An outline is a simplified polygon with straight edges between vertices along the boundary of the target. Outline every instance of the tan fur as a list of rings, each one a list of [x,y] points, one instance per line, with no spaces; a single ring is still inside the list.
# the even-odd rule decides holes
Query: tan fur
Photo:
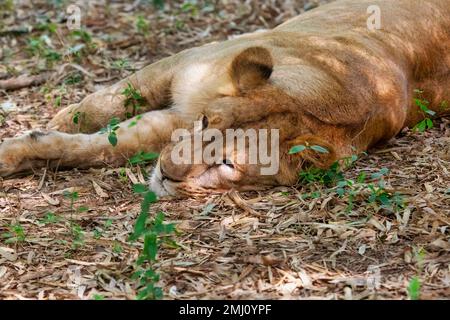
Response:
[[[120,165],[138,151],[160,152],[161,156],[152,178],[151,185],[159,194],[195,195],[232,189],[249,190],[266,186],[296,183],[298,170],[308,163],[325,168],[338,159],[366,150],[375,144],[392,138],[406,126],[413,126],[424,117],[413,101],[415,89],[423,89],[424,98],[430,101],[430,108],[442,115],[450,113],[438,106],[445,100],[450,102],[450,0],[341,0],[318,8],[288,21],[271,31],[244,36],[236,39],[187,50],[151,65],[115,85],[88,96],[81,102],[62,111],[49,123],[49,133],[29,135],[7,140],[0,145],[0,175],[5,176],[40,166],[79,167],[100,166],[104,164]],[[169,156],[174,144],[169,140],[175,128],[188,128],[203,115],[208,119],[208,127],[223,131],[228,128],[280,129],[280,172],[272,176],[260,176],[260,165],[236,165],[232,168],[221,165],[175,165]],[[95,132],[104,127],[113,115],[125,121],[124,96],[120,94],[129,82],[141,92],[146,101],[142,117],[136,126],[129,128],[130,120],[121,123],[117,133],[119,144],[114,148],[107,142],[107,135]],[[318,144],[331,151],[326,154],[317,154],[307,151],[297,155],[288,155],[289,148],[298,143]],[[381,30],[368,30],[366,23],[370,4],[381,7]],[[76,112],[81,113],[79,124],[75,125],[71,119]]]

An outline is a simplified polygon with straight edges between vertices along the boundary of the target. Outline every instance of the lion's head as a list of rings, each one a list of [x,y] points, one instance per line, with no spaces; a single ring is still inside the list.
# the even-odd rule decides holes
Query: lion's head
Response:
[[[305,120],[298,110],[298,101],[278,86],[276,80],[272,79],[274,73],[273,60],[268,50],[258,47],[253,47],[243,51],[233,59],[229,71],[229,80],[234,90],[231,94],[218,94],[201,103],[207,106],[197,124],[191,131],[183,130],[177,133],[177,140],[166,146],[161,153],[151,179],[151,189],[160,195],[198,196],[213,193],[219,193],[232,189],[243,191],[260,189],[276,185],[293,185],[297,180],[297,174],[300,167],[308,162],[320,167],[325,167],[331,164],[336,155],[331,145],[311,133],[311,125],[308,129],[304,124]],[[289,150],[296,145],[319,145],[328,151],[320,154],[307,147],[301,154],[289,154]]]

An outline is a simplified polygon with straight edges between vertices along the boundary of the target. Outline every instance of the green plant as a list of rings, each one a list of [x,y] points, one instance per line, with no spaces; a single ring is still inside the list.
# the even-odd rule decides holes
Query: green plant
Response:
[[[135,88],[134,88],[132,84],[128,82],[126,88],[121,93],[125,96],[125,100],[124,104],[126,111],[126,117],[129,118],[136,115],[141,107],[145,104],[145,100],[139,91]],[[129,107],[133,108],[132,109],[132,113],[128,111]]]
[[[412,130],[416,130],[420,132],[424,132],[425,130],[433,128],[434,126],[432,119],[431,120],[430,116],[433,117],[437,114],[435,112],[429,109],[429,101],[425,100],[423,97],[423,91],[421,90],[417,90],[413,91],[417,94],[417,97],[413,99],[415,104],[420,110],[424,117],[424,120],[423,120],[416,125]]]
[[[419,300],[420,298],[421,283],[418,275],[415,276],[410,279],[407,290],[409,298],[412,300]],[[423,268],[423,261],[425,254],[424,250],[421,248],[417,250],[415,250],[415,258],[416,258],[419,270],[418,272],[419,274],[422,272]]]
[[[74,208],[74,205],[75,201],[79,199],[79,195],[78,192],[71,192],[67,190],[66,189],[63,193],[64,197],[70,200],[70,208],[73,212]]]
[[[88,44],[92,43],[92,35],[87,31],[83,29],[79,29],[77,30],[73,30],[70,34],[71,36],[77,40],[80,40],[85,43]]]
[[[73,85],[79,83],[83,80],[83,76],[80,72],[76,72],[70,74],[64,78],[63,83],[67,85]]]
[[[62,103],[62,99],[65,94],[67,94],[67,92],[66,88],[64,84],[63,84],[57,88],[56,91],[56,95],[54,98],[54,106],[56,107],[60,107]],[[51,100],[52,98],[51,96],[47,99]]]
[[[76,111],[72,118],[73,123],[75,124],[79,124],[79,120],[81,115],[81,112],[77,111],[77,113]]]
[[[95,239],[100,239],[102,236],[104,231],[108,230],[111,226],[113,222],[113,220],[109,219],[104,223],[103,229],[98,227],[95,228],[93,232],[93,235]]]
[[[106,133],[108,133],[108,140],[109,142],[112,146],[116,146],[118,142],[117,134],[116,131],[120,128],[119,123],[120,123],[120,119],[116,117],[113,117],[109,122],[106,128],[102,128],[100,131],[101,134]]]
[[[164,8],[164,4],[165,0],[151,0],[152,4],[157,8],[159,9],[163,9]]]
[[[54,62],[61,60],[62,56],[61,54],[54,50],[46,44],[50,41],[47,35],[43,35],[38,38],[31,38],[27,40],[26,48],[25,49],[28,53],[30,57],[36,56],[45,59],[48,67],[52,67]]]
[[[165,214],[159,211],[153,219],[149,219],[149,215],[150,205],[157,201],[157,196],[144,185],[140,184],[136,184],[132,187],[134,192],[142,195],[143,199],[141,203],[141,211],[135,223],[134,230],[128,240],[135,241],[141,238],[144,240],[144,247],[136,263],[138,269],[133,275],[133,279],[139,280],[140,289],[136,298],[140,300],[145,299],[161,299],[163,295],[162,288],[158,287],[157,283],[159,282],[160,276],[155,267],[158,252],[160,245],[165,244],[174,248],[178,247],[176,243],[172,238],[172,234],[176,234],[176,229],[174,224],[169,224],[165,223]]]
[[[421,283],[420,282],[419,278],[416,276],[414,276],[410,281],[408,287],[408,294],[411,300],[419,300],[420,296]]]
[[[144,16],[140,15],[139,14],[136,18],[135,26],[138,33],[144,36],[148,36],[150,27],[150,25],[146,18]]]
[[[70,218],[68,222],[70,227],[70,231],[73,239],[72,244],[72,249],[77,249],[84,245],[85,233],[81,226],[73,222],[73,213],[79,212],[83,212],[88,211],[88,208],[84,206],[80,206],[75,208],[74,204],[79,198],[79,194],[75,191],[71,192],[66,189],[63,193],[65,198],[70,200]]]
[[[128,182],[128,177],[126,172],[126,168],[122,168],[124,167],[120,168],[119,167],[118,173],[117,171],[119,178],[119,179],[122,183],[127,184]]]
[[[384,178],[389,172],[388,168],[383,168],[376,172],[370,175],[371,182],[367,184],[368,173],[364,171],[360,172],[355,180],[345,178],[344,173],[342,172],[340,163],[343,163],[345,167],[349,167],[355,164],[360,156],[353,155],[335,162],[327,169],[322,169],[314,167],[307,168],[299,172],[299,181],[304,184],[309,185],[316,183],[323,185],[329,188],[328,190],[318,190],[301,195],[302,200],[319,198],[323,192],[334,192],[340,199],[346,199],[347,203],[346,212],[350,212],[354,209],[355,201],[367,202],[377,210],[380,208],[395,212],[405,207],[405,201],[401,194],[397,192],[393,193],[386,190]],[[303,145],[296,146],[291,149],[291,154],[301,152],[310,149],[320,152],[318,148],[314,148]]]
[[[299,172],[299,178],[301,183],[309,184],[314,183],[318,183],[322,184],[326,186],[330,186],[343,179],[343,172],[341,171],[339,163],[335,162],[327,169],[322,169],[314,167],[310,167],[306,169]]]
[[[120,254],[123,250],[123,249],[119,242],[115,241],[114,240],[113,247],[112,251],[117,254]]]
[[[56,33],[57,29],[57,24],[50,22],[50,21],[47,16],[46,19],[41,20],[35,27],[37,31],[47,31],[52,34]]]
[[[128,59],[122,58],[117,60],[116,60],[112,62],[111,68],[115,70],[123,71],[124,70],[132,69],[130,65],[130,63]]]
[[[93,297],[94,300],[104,300],[105,298],[105,296],[100,294],[94,294]]]
[[[342,178],[337,181],[336,186],[336,194],[341,198],[348,196],[347,204],[348,204],[346,211],[349,212],[354,208],[354,201],[357,195],[361,195],[361,198],[377,208],[381,208],[395,212],[396,212],[405,206],[405,202],[402,196],[398,192],[392,193],[386,190],[384,178],[389,172],[388,168],[383,168],[376,172],[370,175],[373,182],[369,183],[365,182],[367,175],[364,171],[359,173],[356,183],[353,179],[346,179]]]
[[[47,224],[52,224],[57,222],[61,219],[53,213],[51,212],[47,212],[46,216],[43,219],[39,220],[39,223],[46,225]]]
[[[97,47],[93,40],[92,35],[87,31],[83,29],[79,29],[77,30],[73,30],[69,35],[72,40],[71,45],[67,50],[66,56],[70,57],[74,57],[76,61],[81,62],[81,57],[86,56],[96,51]]]
[[[158,153],[147,153],[143,151],[140,151],[134,155],[128,160],[131,165],[141,165],[145,164],[150,161],[157,159],[159,155]]]
[[[5,0],[0,3],[0,13],[1,11],[12,12],[14,9],[14,1],[12,0]]]
[[[319,153],[329,153],[329,151],[325,148],[321,146],[315,145],[311,145],[311,146],[307,144],[303,145],[302,143],[302,145],[298,145],[294,146],[289,150],[289,154],[296,154],[304,151],[309,149],[315,151]]]
[[[73,223],[71,223],[71,231],[73,239],[72,246],[73,249],[77,249],[83,246],[84,244],[84,232],[81,226],[77,224]]]
[[[7,240],[3,241],[7,244],[10,243],[14,243],[21,242],[25,241],[26,237],[25,231],[23,227],[18,223],[14,224],[11,224],[8,229],[8,232],[2,234],[1,237]]]
[[[197,5],[194,1],[184,1],[184,2],[181,6],[181,12],[190,14],[192,16],[197,16],[199,11],[199,9]]]
[[[97,240],[101,238],[103,234],[101,230],[97,229],[94,229],[93,234],[94,239],[98,239]]]

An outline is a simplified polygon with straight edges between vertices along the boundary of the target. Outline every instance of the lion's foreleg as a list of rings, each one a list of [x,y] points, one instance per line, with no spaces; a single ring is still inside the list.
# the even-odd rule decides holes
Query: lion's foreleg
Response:
[[[180,63],[182,53],[174,56],[163,59],[146,67],[115,84],[87,96],[79,103],[71,105],[62,110],[52,119],[48,125],[48,129],[61,131],[69,133],[75,133],[79,132],[88,133],[94,132],[107,125],[111,118],[115,117],[121,120],[125,120],[129,114],[135,115],[154,110],[162,109],[170,104],[170,87],[173,76],[181,62]]]
[[[170,141],[172,130],[181,127],[187,127],[188,122],[177,113],[166,110],[148,112],[140,117],[131,119],[93,134],[70,134],[56,131],[40,132],[34,132],[15,138],[5,140],[0,146],[0,177],[45,166],[54,167],[76,167],[80,168],[106,166],[104,165],[118,166],[124,164],[133,155],[141,151],[146,152],[158,152]]]

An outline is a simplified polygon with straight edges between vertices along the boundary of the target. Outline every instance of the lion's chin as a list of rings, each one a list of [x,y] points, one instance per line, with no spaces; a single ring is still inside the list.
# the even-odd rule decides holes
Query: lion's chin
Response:
[[[172,195],[164,186],[162,178],[157,167],[152,171],[149,183],[149,187],[158,197],[162,197]]]

